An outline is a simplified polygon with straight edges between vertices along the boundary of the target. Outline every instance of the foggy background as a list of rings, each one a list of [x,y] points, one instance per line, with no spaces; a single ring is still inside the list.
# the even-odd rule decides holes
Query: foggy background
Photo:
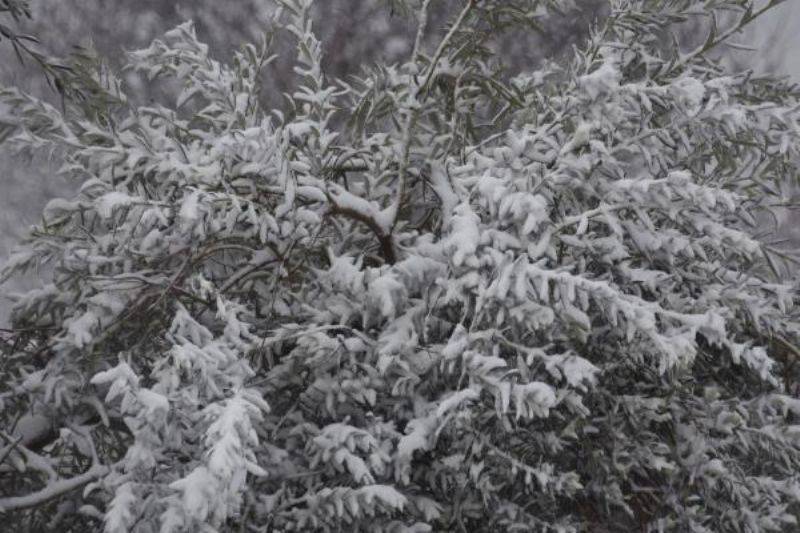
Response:
[[[125,51],[143,47],[183,20],[195,19],[200,38],[209,44],[213,55],[223,59],[242,42],[259,40],[267,26],[270,2],[266,0],[185,0],[33,0],[33,19],[24,23],[22,30],[41,39],[43,48],[54,55],[65,56],[76,46],[92,43],[113,67],[121,65]],[[316,3],[318,36],[326,43],[326,73],[332,77],[345,77],[358,71],[359,65],[381,61],[400,62],[409,54],[415,25],[411,19],[387,8],[388,0],[321,0]],[[39,221],[42,208],[51,198],[70,195],[79,184],[69,182],[55,174],[58,166],[42,154],[32,159],[12,156],[0,144],[0,264],[29,227]],[[758,71],[785,74],[800,82],[800,1],[789,0],[756,24],[736,42],[756,45],[758,52],[727,51],[735,68],[753,68]],[[592,21],[602,15],[604,2],[600,0],[576,0],[581,12],[551,21],[543,33],[520,35],[498,42],[500,54],[517,68],[531,68],[544,58],[566,51],[584,36]],[[0,43],[0,84],[20,87],[36,96],[58,104],[59,98],[46,84],[41,71],[29,64],[21,65],[7,41]],[[283,57],[264,74],[267,104],[280,105],[279,93],[291,83],[291,51],[283,48]],[[10,304],[7,295],[36,283],[35,274],[26,280],[15,280],[0,286],[0,327],[6,322]],[[122,76],[128,84],[128,95],[145,102],[158,96],[136,76]],[[443,25],[448,8],[458,5],[458,0],[432,2],[439,7],[432,15],[432,25]],[[800,232],[788,213],[779,233],[800,244]]]

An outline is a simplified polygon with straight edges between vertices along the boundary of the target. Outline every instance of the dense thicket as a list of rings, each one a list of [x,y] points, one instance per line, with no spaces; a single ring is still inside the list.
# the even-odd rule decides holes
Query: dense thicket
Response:
[[[48,150],[63,162],[62,172],[83,183],[76,198],[50,201],[39,225],[6,265],[6,276],[44,266],[46,283],[17,297],[0,367],[4,448],[0,448],[0,511],[20,528],[122,531],[623,531],[792,531],[800,519],[800,402],[792,394],[798,335],[795,282],[785,280],[786,254],[755,237],[756,218],[785,202],[780,187],[797,176],[800,93],[782,81],[724,70],[711,53],[776,1],[615,0],[585,44],[567,57],[508,75],[497,35],[543,25],[571,3],[552,0],[470,0],[450,3],[449,23],[439,32],[428,0],[412,12],[417,27],[402,63],[365,65],[362,75],[337,82],[323,74],[324,47],[312,31],[311,0],[284,0],[271,16],[275,42],[294,43],[295,75],[282,108],[265,108],[260,74],[273,59],[273,41],[244,46],[228,64],[213,59],[188,22],[129,56],[129,68],[176,90],[171,105],[135,104],[113,72],[88,55],[48,73],[66,96],[61,110],[10,87],[0,89],[9,144],[22,150]],[[718,21],[696,47],[671,39],[670,29],[699,19]]]
[[[226,61],[242,42],[258,42],[263,36],[276,5],[269,0],[239,0],[221,3],[216,0],[193,0],[189,3],[158,0],[92,0],[34,0],[29,3],[30,17],[24,15],[12,25],[15,33],[35,36],[40,43],[22,43],[66,55],[77,46],[89,51],[95,49],[126,85],[126,93],[135,102],[170,102],[170,94],[158,83],[149,83],[136,73],[120,71],[126,61],[124,51],[141,48],[184,20],[193,20],[199,39],[208,45],[211,57]],[[406,60],[414,41],[415,21],[412,10],[389,0],[326,0],[313,4],[310,9],[318,37],[325,47],[324,70],[328,78],[342,78],[359,73],[361,64],[396,63]],[[28,226],[36,222],[43,207],[52,198],[72,195],[76,189],[75,182],[56,176],[57,164],[51,165],[45,154],[38,154],[33,161],[15,156],[0,143],[3,194],[0,198],[0,259],[5,259]],[[496,40],[505,62],[515,70],[531,67],[558,51],[569,52],[571,44],[584,41],[594,18],[603,13],[604,0],[582,0],[576,8],[550,18],[546,26],[497,33]],[[58,93],[50,88],[37,62],[28,58],[20,63],[12,46],[7,42],[0,46],[0,82],[17,87],[56,106],[60,105]],[[278,58],[261,72],[259,100],[266,107],[286,108],[283,94],[293,83],[293,42],[277,38],[272,45]],[[441,28],[456,5],[453,0],[440,0],[429,5],[429,26]],[[0,294],[0,327],[7,325],[7,302]],[[9,291],[31,286],[26,276],[11,282]],[[427,40],[434,45],[436,34],[430,33]]]

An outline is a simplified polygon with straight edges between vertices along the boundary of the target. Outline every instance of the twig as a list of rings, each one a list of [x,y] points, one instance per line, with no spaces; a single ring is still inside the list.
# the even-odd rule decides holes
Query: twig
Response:
[[[785,0],[770,0],[768,4],[761,9],[757,11],[748,10],[742,18],[728,30],[715,39],[710,39],[705,43],[693,51],[683,56],[675,64],[671,70],[684,66],[694,59],[711,50],[720,44],[725,42],[735,34],[739,32],[753,21],[768,11],[782,3]],[[716,22],[714,22],[714,31],[716,28]]]
[[[421,8],[421,15],[419,25],[411,58],[412,62],[416,61],[419,55],[422,41],[427,26],[428,18],[428,11],[430,0],[425,0]]]
[[[415,101],[413,106],[409,106],[408,115],[403,127],[403,151],[398,174],[400,180],[397,195],[394,201],[385,209],[390,221],[389,227],[391,232],[395,227],[397,223],[401,206],[406,192],[412,139],[412,131],[419,115],[420,103],[416,98],[421,97],[425,100],[425,92],[434,75],[439,62],[445,50],[466,19],[468,15],[475,6],[477,0],[469,0],[448,32],[440,43],[432,58],[423,82],[418,88],[415,95],[411,96]],[[421,39],[421,34],[424,30],[421,23],[417,38],[416,49]],[[411,58],[416,61],[416,54],[419,50],[415,50],[415,57]],[[422,22],[427,23],[426,16]]]
[[[444,52],[449,43],[459,30],[464,21],[476,4],[478,0],[468,0],[466,5],[445,37],[440,43],[431,61],[424,81],[418,90],[417,95],[420,95],[426,89],[432,78]]]
[[[7,446],[2,450],[0,457],[0,464],[3,464],[11,453],[21,442],[24,437],[20,436],[15,439]]]

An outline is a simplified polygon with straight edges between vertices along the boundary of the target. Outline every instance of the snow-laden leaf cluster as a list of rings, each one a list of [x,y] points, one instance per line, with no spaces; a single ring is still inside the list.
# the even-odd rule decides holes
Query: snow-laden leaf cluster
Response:
[[[107,531],[621,531],[791,531],[800,518],[800,401],[792,395],[798,336],[796,285],[784,278],[785,253],[757,238],[758,218],[778,201],[782,184],[797,177],[800,95],[784,82],[725,71],[706,55],[760,13],[755,1],[614,1],[609,15],[569,60],[509,78],[498,75],[491,45],[492,33],[524,21],[546,24],[550,12],[572,8],[569,1],[462,2],[432,48],[424,1],[412,54],[404,64],[369,66],[360,78],[332,82],[324,74],[324,49],[310,26],[310,0],[284,0],[274,22],[296,46],[296,76],[284,110],[261,109],[260,76],[273,57],[269,46],[244,46],[228,65],[214,58],[187,22],[130,57],[130,68],[176,87],[173,105],[133,106],[114,75],[100,67],[86,80],[103,106],[78,102],[58,111],[15,89],[0,89],[6,121],[18,128],[9,142],[24,150],[46,149],[64,160],[62,172],[83,183],[75,198],[54,200],[5,269],[7,276],[36,267],[47,269],[41,287],[15,296],[13,334],[2,360],[4,439],[0,508],[22,523],[80,524]],[[671,25],[732,12],[694,50],[669,39]]]

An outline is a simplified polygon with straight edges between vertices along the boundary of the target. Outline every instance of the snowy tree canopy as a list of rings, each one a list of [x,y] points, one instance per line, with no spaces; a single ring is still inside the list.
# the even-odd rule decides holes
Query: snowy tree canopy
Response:
[[[446,28],[429,23],[430,0],[402,3],[416,18],[416,36],[401,63],[365,65],[361,76],[338,80],[325,76],[325,52],[311,25],[311,0],[280,0],[264,41],[243,46],[229,64],[218,61],[188,21],[128,57],[128,69],[174,90],[171,105],[135,105],[117,74],[92,55],[77,56],[68,69],[42,61],[66,96],[60,109],[11,87],[0,87],[0,113],[4,142],[21,151],[47,152],[62,163],[61,172],[82,185],[74,198],[53,200],[4,268],[4,278],[41,268],[42,286],[14,297],[12,329],[4,334],[0,370],[0,513],[20,528],[118,532],[239,531],[794,531],[800,518],[800,403],[794,390],[799,338],[795,283],[785,275],[789,254],[759,238],[756,220],[785,202],[783,185],[797,177],[800,146],[800,91],[781,80],[725,71],[712,52],[779,0],[613,0],[586,44],[564,59],[508,76],[493,38],[510,27],[546,26],[552,14],[575,8],[569,0],[467,0],[454,3]],[[261,75],[288,41],[293,46],[296,73],[281,109],[263,108]],[[695,19],[713,23],[697,47],[671,37]],[[25,11],[20,0],[0,0],[2,24]]]

